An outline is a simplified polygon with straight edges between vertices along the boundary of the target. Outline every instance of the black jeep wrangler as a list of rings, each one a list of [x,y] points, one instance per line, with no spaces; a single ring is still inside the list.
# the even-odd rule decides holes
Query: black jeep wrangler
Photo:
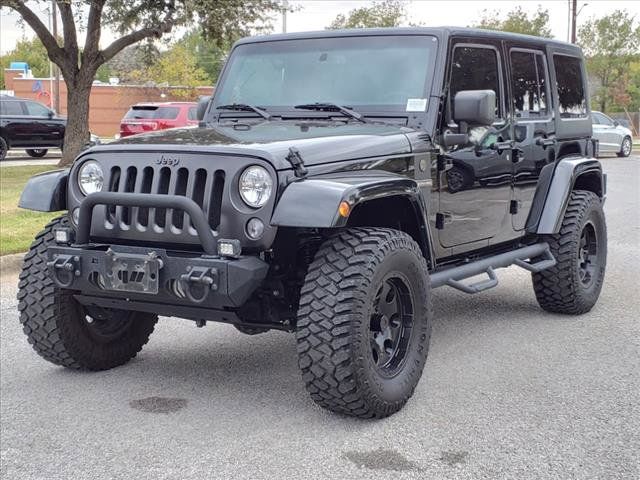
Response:
[[[595,158],[583,56],[576,46],[546,39],[471,29],[411,28],[339,31],[267,36],[241,40],[234,46],[212,98],[200,101],[200,126],[134,136],[82,152],[69,171],[56,171],[31,178],[21,198],[21,207],[43,211],[69,211],[40,232],[25,259],[19,287],[21,322],[32,346],[45,359],[66,367],[100,370],[121,365],[136,355],[147,341],[159,315],[184,317],[203,327],[207,321],[227,322],[248,335],[275,329],[295,332],[302,376],[313,399],[324,408],[361,417],[384,417],[400,410],[413,393],[426,361],[431,329],[431,289],[446,285],[467,293],[477,293],[498,285],[495,269],[516,265],[531,272],[535,295],[543,310],[579,315],[593,308],[603,284],[607,244],[604,214],[605,178]]]

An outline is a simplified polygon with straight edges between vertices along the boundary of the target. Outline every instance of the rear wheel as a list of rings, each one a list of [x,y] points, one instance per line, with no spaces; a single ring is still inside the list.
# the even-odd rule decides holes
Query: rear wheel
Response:
[[[389,229],[356,228],[344,231],[327,240],[320,248],[308,270],[300,301],[296,333],[299,363],[307,389],[316,403],[330,410],[364,418],[389,416],[402,408],[411,396],[420,378],[427,356],[431,327],[431,310],[428,269],[419,247],[406,233]]]
[[[570,314],[581,314],[590,311],[598,299],[604,279],[607,253],[607,234],[604,214],[600,198],[594,192],[577,190],[572,192],[560,230],[558,234],[546,236],[545,240],[549,243],[551,252],[558,262],[555,266],[532,275],[535,294],[541,307],[550,312]]]
[[[20,278],[18,295],[20,319],[29,342],[37,353],[54,364],[76,369],[105,370],[125,363],[136,355],[147,342],[158,318],[151,314],[110,309],[87,310],[74,299],[71,292],[57,287],[51,278],[47,265],[46,248],[54,244],[53,229],[58,226],[68,226],[67,217],[61,217],[50,222],[36,238],[25,258]]]
[[[1,136],[0,137],[0,160],[4,160],[5,159],[8,152],[8,144],[6,140]]]
[[[616,154],[620,157],[627,157],[631,154],[632,148],[632,141],[630,137],[625,137],[622,142],[620,151]]]
[[[48,150],[49,149],[27,149],[26,152],[29,156],[36,158],[40,158],[45,156],[47,154]]]

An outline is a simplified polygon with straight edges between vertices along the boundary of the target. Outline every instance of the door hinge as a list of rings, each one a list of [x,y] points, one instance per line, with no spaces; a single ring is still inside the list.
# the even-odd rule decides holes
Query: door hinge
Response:
[[[518,210],[518,201],[516,200],[511,200],[510,203],[510,209],[509,207],[510,214],[517,214]]]
[[[446,168],[446,159],[444,155],[442,154],[437,154],[436,158],[437,160],[437,170],[440,171],[444,171]]]

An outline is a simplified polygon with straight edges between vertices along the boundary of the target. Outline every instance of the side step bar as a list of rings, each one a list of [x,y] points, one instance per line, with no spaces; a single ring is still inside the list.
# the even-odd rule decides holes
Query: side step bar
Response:
[[[494,269],[516,265],[531,272],[536,273],[555,265],[556,261],[551,252],[547,243],[540,243],[470,263],[436,272],[431,274],[431,289],[446,285],[469,294],[481,292],[497,286],[498,282]],[[489,278],[472,284],[466,284],[460,281],[486,272]],[[543,257],[534,263],[526,260]]]

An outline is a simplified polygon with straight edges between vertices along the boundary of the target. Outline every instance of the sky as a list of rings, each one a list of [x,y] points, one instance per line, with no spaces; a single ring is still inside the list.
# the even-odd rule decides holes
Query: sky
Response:
[[[501,0],[413,0],[408,3],[408,22],[422,24],[426,26],[469,26],[481,15],[483,10],[507,12],[519,4],[526,12],[535,12],[539,4],[544,9],[548,9],[550,14],[550,25],[555,38],[566,41],[568,37],[568,0],[525,1]],[[287,30],[291,32],[317,30],[321,30],[328,26],[339,13],[347,14],[350,10],[371,4],[370,0],[289,0],[290,4],[299,6],[298,11],[287,14]],[[578,2],[578,8],[582,7],[577,24],[591,17],[600,17],[608,14],[615,9],[626,9],[640,19],[640,0],[590,0]],[[4,54],[14,48],[16,41],[35,35],[28,27],[22,28],[19,24],[19,15],[3,8],[0,12],[0,53]],[[116,38],[111,32],[105,31],[101,42],[103,47]],[[282,22],[279,17],[274,22],[274,32],[282,32]],[[42,6],[38,12],[43,20],[48,23],[48,14]],[[85,41],[80,33],[79,42]]]

